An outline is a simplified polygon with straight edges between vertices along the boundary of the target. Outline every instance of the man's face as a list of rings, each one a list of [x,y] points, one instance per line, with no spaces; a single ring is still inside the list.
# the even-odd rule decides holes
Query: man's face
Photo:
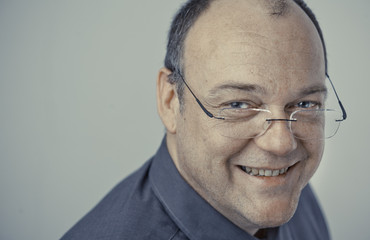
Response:
[[[305,90],[323,87],[325,78],[323,50],[318,34],[313,24],[298,6],[291,4],[286,16],[275,17],[269,16],[268,11],[257,2],[251,4],[246,1],[220,1],[213,3],[208,11],[199,18],[188,34],[185,44],[185,79],[206,108],[215,109],[219,106],[243,106],[251,103],[270,110],[276,119],[288,118],[287,108],[308,101],[323,101],[325,95],[321,92],[311,93]],[[188,183],[207,201],[217,210],[241,228],[253,234],[257,229],[280,225],[288,221],[295,211],[301,191],[317,169],[323,153],[324,143],[317,140],[305,141],[294,138],[290,132],[286,122],[273,122],[269,129],[262,135],[251,139],[237,139],[226,137],[221,134],[222,120],[212,119],[205,115],[188,90],[184,89],[184,111],[178,113],[176,119],[176,133],[168,138],[175,146],[170,152],[179,171]],[[243,167],[260,170],[276,170],[288,169],[286,173],[271,177],[252,176],[243,171]]]

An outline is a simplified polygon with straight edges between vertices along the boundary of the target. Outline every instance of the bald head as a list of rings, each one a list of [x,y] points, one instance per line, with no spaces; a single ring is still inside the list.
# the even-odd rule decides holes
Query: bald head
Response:
[[[183,59],[184,74],[190,78],[189,74],[202,74],[204,79],[208,79],[210,74],[223,72],[234,71],[238,68],[243,67],[251,71],[259,71],[268,80],[272,76],[288,74],[290,69],[298,71],[324,67],[323,52],[319,36],[312,22],[302,10],[292,1],[286,3],[283,16],[277,18],[270,14],[271,7],[270,1],[250,0],[231,0],[223,1],[214,1],[205,13],[200,16],[188,33],[185,43]]]
[[[316,30],[320,37],[322,44],[324,53],[325,65],[325,70],[327,66],[325,45],[320,27],[314,15],[304,2],[303,0],[296,0],[292,1],[288,0],[274,0],[252,1],[247,0],[243,1],[204,0],[189,0],[177,13],[172,22],[168,37],[167,51],[165,61],[165,67],[169,69],[172,73],[170,76],[169,81],[177,85],[177,90],[181,104],[182,100],[183,86],[179,73],[179,72],[184,74],[184,53],[185,39],[187,38],[189,31],[193,26],[200,16],[207,12],[211,5],[231,2],[236,5],[241,4],[247,5],[250,7],[258,7],[265,15],[265,17],[269,17],[274,20],[276,20],[289,14],[290,9],[295,5],[294,3],[300,7],[313,23],[316,28]],[[251,20],[251,16],[245,16],[245,21]]]

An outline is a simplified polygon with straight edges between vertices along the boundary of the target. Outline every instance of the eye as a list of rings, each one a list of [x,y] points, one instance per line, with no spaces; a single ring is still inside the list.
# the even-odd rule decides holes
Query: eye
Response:
[[[313,101],[302,101],[296,104],[297,109],[298,108],[305,109],[316,109],[320,108],[321,104],[317,102]]]
[[[251,104],[249,104],[245,102],[232,102],[230,103],[229,104],[230,108],[239,109],[246,109],[251,108]]]

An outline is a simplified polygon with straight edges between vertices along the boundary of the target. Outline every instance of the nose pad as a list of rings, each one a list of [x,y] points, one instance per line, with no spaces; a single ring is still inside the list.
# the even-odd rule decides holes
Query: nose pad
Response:
[[[282,156],[287,154],[297,148],[297,144],[296,139],[291,131],[290,122],[295,120],[283,119],[266,119],[266,126],[265,131],[255,138],[255,141],[258,146],[266,151],[272,152],[276,155],[280,155]]]

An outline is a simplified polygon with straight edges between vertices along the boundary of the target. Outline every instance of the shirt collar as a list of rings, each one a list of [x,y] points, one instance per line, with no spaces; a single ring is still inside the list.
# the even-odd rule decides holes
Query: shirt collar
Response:
[[[251,240],[256,239],[235,225],[217,211],[210,205],[198,194],[194,190],[181,176],[173,162],[168,151],[165,137],[160,147],[153,160],[149,175],[152,186],[155,193],[165,208],[167,212],[173,220],[186,235],[191,239],[213,240],[216,239]]]

